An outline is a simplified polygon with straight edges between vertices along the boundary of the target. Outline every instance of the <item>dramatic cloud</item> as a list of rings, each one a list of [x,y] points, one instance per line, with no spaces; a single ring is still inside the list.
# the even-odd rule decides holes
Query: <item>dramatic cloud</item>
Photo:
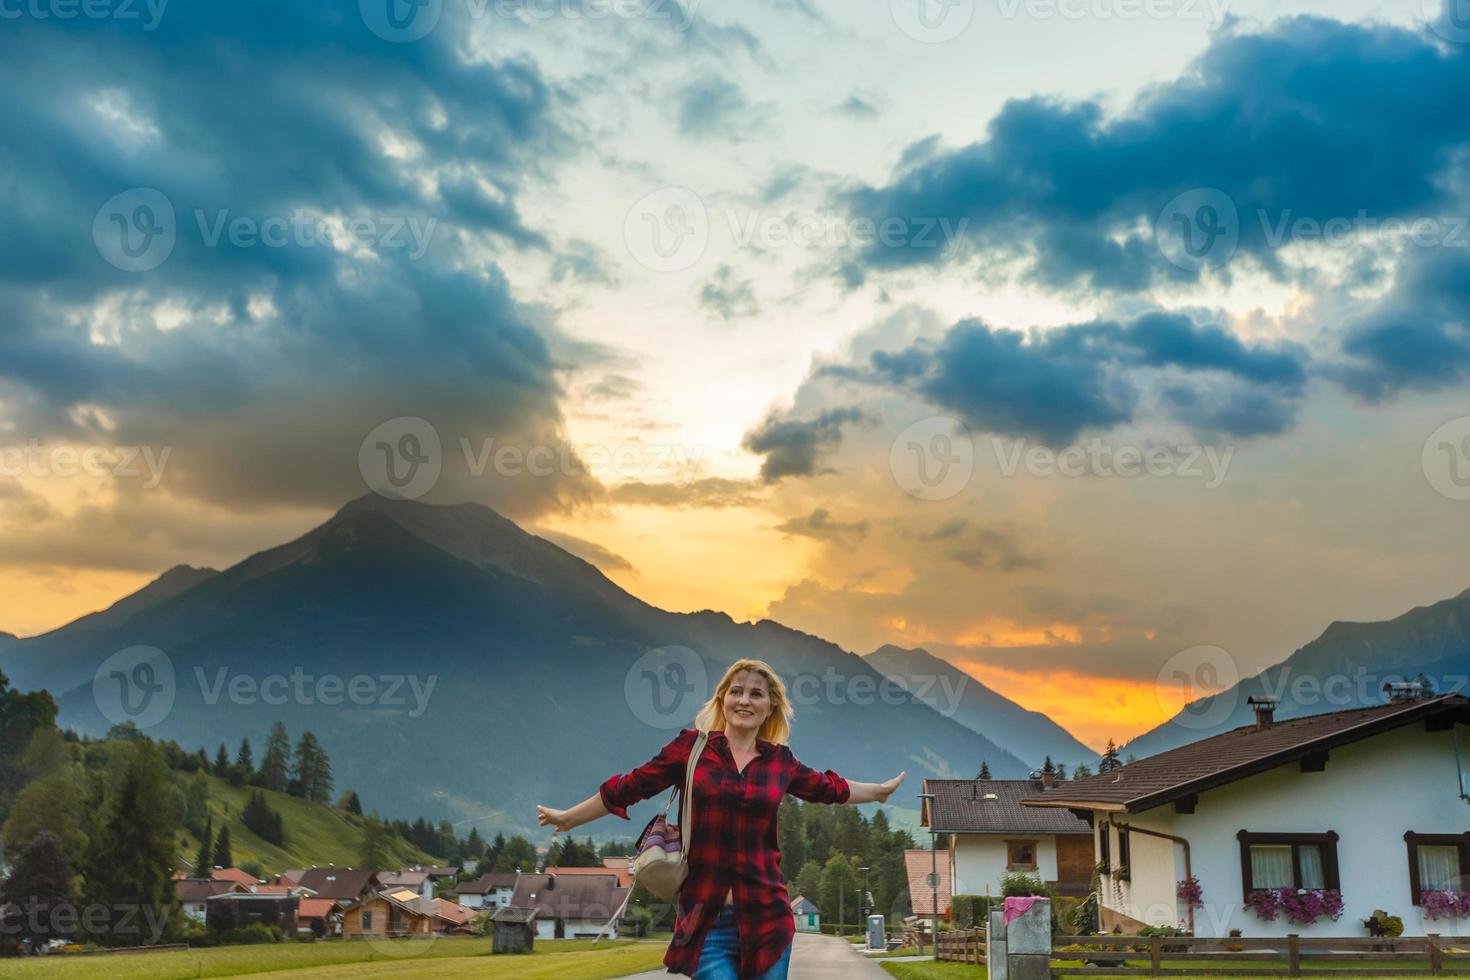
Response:
[[[729,321],[757,315],[760,309],[752,280],[739,278],[731,266],[721,264],[713,278],[702,286],[700,294],[700,304],[724,321]]]
[[[869,529],[868,521],[848,522],[833,520],[829,511],[824,508],[817,508],[804,517],[796,517],[777,525],[776,529],[782,533],[791,536],[807,537],[822,541],[840,543],[861,540],[867,536]]]
[[[761,478],[769,484],[791,476],[810,476],[818,471],[819,458],[824,451],[835,447],[840,443],[843,426],[861,421],[865,416],[858,408],[842,408],[824,412],[812,419],[785,419],[772,415],[746,435],[743,444],[748,451],[765,457],[761,469]]]

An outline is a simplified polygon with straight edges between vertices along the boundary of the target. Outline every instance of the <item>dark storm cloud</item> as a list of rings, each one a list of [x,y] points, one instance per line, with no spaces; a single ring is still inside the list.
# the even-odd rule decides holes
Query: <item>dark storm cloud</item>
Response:
[[[809,476],[817,473],[820,456],[840,444],[843,426],[864,421],[865,415],[858,408],[841,408],[827,411],[809,419],[782,418],[774,413],[745,436],[742,446],[752,453],[765,456],[761,469],[761,478],[769,484],[790,476]]]
[[[0,197],[0,290],[6,342],[0,349],[0,393],[16,433],[46,439],[96,437],[99,431],[77,422],[79,406],[94,406],[114,420],[108,441],[173,447],[167,490],[225,505],[337,504],[364,491],[356,456],[363,437],[384,419],[410,414],[430,420],[444,440],[444,495],[474,497],[524,515],[585,498],[591,491],[570,469],[538,480],[498,481],[468,469],[460,443],[554,444],[560,431],[559,389],[543,323],[519,306],[491,257],[499,248],[548,248],[544,235],[525,226],[516,203],[524,184],[573,148],[556,114],[558,97],[529,60],[485,61],[464,52],[457,5],[446,5],[439,29],[415,43],[391,44],[371,33],[352,4],[258,0],[249,4],[172,4],[152,32],[120,20],[21,18],[0,34],[0,163],[7,189]],[[106,262],[93,239],[93,220],[110,197],[139,188],[155,189],[173,207],[177,240],[166,260],[146,272],[123,271]],[[369,224],[365,238],[342,247],[322,236],[320,218]],[[262,231],[273,221],[283,236],[272,241]],[[262,234],[236,236],[233,221]]]
[[[1470,140],[1470,115],[1462,111],[1460,95],[1470,86],[1470,48],[1436,44],[1432,34],[1377,24],[1349,24],[1302,16],[1282,20],[1259,32],[1223,33],[1185,75],[1147,90],[1126,112],[1111,115],[1099,101],[1067,102],[1038,97],[1008,101],[980,140],[956,149],[938,150],[930,140],[913,145],[890,182],[849,191],[844,200],[854,216],[874,221],[946,219],[966,231],[968,249],[917,248],[911,240],[865,248],[857,256],[870,269],[944,264],[971,250],[1032,258],[1031,278],[1052,287],[1137,291],[1165,280],[1193,280],[1197,273],[1169,265],[1151,238],[1154,221],[1176,195],[1198,188],[1219,188],[1233,199],[1239,213],[1239,251],[1284,276],[1274,250],[1296,239],[1294,230],[1275,243],[1269,230],[1284,215],[1323,222],[1367,213],[1377,219],[1433,213],[1454,199],[1442,178],[1455,150]]]

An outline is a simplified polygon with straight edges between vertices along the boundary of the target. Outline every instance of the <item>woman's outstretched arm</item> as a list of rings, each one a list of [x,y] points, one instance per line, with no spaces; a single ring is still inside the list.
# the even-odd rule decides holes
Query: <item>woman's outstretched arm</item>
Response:
[[[542,826],[552,825],[557,831],[566,832],[607,815],[611,812],[605,807],[600,792],[569,809],[559,810],[538,805],[538,824]]]
[[[856,804],[873,802],[886,803],[891,795],[906,778],[906,771],[893,778],[881,783],[866,783],[849,780],[850,794],[847,803]]]

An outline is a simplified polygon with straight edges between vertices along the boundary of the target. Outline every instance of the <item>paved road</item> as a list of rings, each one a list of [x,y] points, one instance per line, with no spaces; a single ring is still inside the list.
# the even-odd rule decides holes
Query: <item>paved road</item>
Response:
[[[850,943],[838,937],[799,933],[795,936],[790,972],[790,980],[891,980],[891,975],[855,951]],[[624,980],[670,980],[672,975],[664,971],[656,971],[632,976]]]

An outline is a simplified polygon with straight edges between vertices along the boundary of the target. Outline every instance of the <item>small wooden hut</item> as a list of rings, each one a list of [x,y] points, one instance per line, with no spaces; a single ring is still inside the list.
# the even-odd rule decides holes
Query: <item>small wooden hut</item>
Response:
[[[532,953],[536,934],[535,919],[538,911],[532,908],[502,907],[491,916],[494,927],[493,954],[506,954]]]

